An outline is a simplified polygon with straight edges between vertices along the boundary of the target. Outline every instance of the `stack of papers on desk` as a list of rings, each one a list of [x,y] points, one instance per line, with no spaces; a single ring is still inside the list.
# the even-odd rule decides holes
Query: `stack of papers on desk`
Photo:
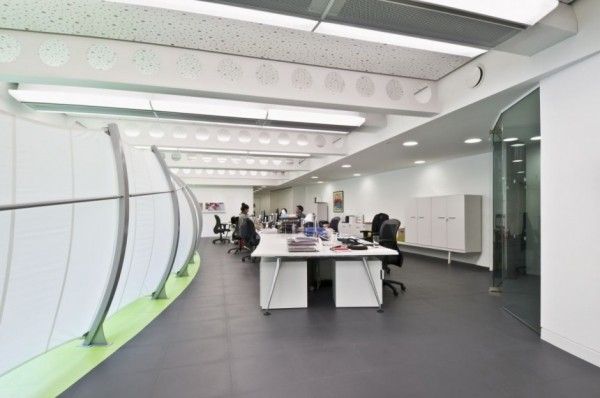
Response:
[[[305,237],[300,236],[291,238],[287,239],[288,251],[290,252],[314,252],[318,251],[319,239],[314,237]]]

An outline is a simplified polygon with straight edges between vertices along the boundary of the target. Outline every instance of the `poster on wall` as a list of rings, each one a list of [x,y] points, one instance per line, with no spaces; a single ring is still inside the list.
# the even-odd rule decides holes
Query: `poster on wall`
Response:
[[[225,206],[224,202],[204,202],[204,207],[203,205],[204,212],[209,213],[224,213],[225,211]]]
[[[337,191],[333,192],[333,212],[336,213],[343,213],[344,211],[344,192],[342,191]]]

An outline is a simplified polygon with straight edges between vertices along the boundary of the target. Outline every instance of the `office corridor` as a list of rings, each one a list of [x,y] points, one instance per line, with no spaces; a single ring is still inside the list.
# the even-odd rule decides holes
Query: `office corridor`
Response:
[[[145,330],[87,376],[64,393],[63,397],[262,397],[489,397],[600,397],[600,369],[540,341],[539,337],[502,310],[500,298],[488,295],[489,271],[460,264],[447,266],[443,260],[407,255],[404,268],[392,270],[392,277],[406,283],[408,291],[396,298],[386,289],[384,296],[384,314],[379,314],[373,309],[334,309],[330,287],[309,294],[309,309],[276,310],[267,318],[258,309],[258,264],[242,263],[239,256],[226,254],[227,245],[214,245],[205,237],[201,246],[202,260],[200,272],[185,293]]]

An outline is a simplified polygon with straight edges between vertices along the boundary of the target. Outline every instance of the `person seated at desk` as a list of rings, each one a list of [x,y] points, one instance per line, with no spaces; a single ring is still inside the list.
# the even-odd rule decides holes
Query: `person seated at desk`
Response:
[[[238,230],[243,225],[243,221],[248,218],[249,207],[246,203],[242,202],[240,212],[238,219]]]
[[[296,208],[296,215],[298,218],[299,219],[305,218],[305,214],[303,213],[304,209],[302,205],[297,205]]]

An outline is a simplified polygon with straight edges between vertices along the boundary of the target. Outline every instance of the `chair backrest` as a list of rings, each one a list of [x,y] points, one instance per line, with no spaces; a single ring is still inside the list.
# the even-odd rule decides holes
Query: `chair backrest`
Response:
[[[338,232],[338,226],[340,221],[340,217],[335,217],[331,219],[330,226],[335,232]]]
[[[232,236],[234,239],[238,239],[239,237],[239,217],[237,216],[232,216],[230,222],[231,220],[231,225],[233,228]]]
[[[215,225],[213,229],[214,234],[215,233],[219,233],[221,228],[221,221],[219,216],[215,214],[214,216],[215,218]]]
[[[242,223],[240,230],[240,236],[248,246],[256,246],[260,240],[260,236],[256,233],[256,229],[253,221],[249,218],[245,218]]]
[[[398,256],[387,256],[382,259],[384,266],[391,264],[401,267],[403,263],[403,256],[399,249],[397,242],[397,233],[400,226],[400,221],[396,219],[390,219],[383,222],[380,228],[379,235],[379,244],[384,247],[394,250],[398,252]]]
[[[372,230],[372,235],[378,235],[380,231],[382,225],[385,221],[389,220],[389,216],[387,214],[383,213],[379,213],[374,216],[374,217],[372,221],[372,227],[371,232]]]

